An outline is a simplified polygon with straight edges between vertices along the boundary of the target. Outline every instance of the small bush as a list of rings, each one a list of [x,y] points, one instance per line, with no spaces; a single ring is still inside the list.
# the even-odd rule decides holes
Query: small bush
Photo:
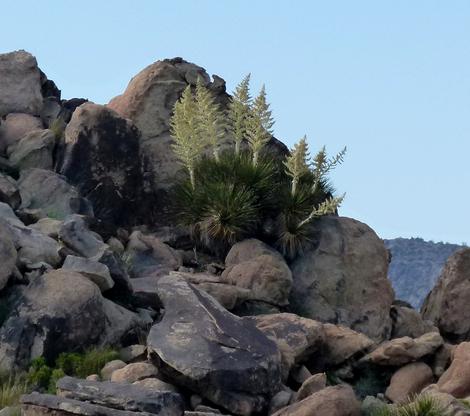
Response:
[[[9,375],[4,375],[0,376],[0,409],[10,406],[18,406],[21,395],[29,393],[31,391],[28,383],[25,376],[21,375],[12,376],[11,374]]]
[[[430,395],[421,395],[417,396],[408,403],[396,406],[389,406],[378,411],[374,416],[445,416],[445,409],[439,401]]]

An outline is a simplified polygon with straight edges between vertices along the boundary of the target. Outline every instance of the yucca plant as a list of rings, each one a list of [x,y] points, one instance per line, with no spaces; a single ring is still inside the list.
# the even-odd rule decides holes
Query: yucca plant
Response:
[[[423,394],[415,397],[408,403],[400,405],[388,406],[381,409],[374,414],[374,416],[445,416],[445,410],[442,404],[435,398],[430,395]]]
[[[283,165],[273,159],[266,159],[262,151],[272,137],[272,129],[274,122],[264,86],[257,97],[252,101],[249,90],[249,75],[238,85],[229,105],[226,121],[211,92],[198,80],[194,95],[189,85],[177,103],[171,125],[175,143],[173,147],[188,175],[176,187],[176,213],[179,221],[190,228],[195,240],[211,251],[222,254],[235,242],[248,237],[257,237],[272,243],[288,258],[292,258],[303,251],[312,241],[312,231],[315,218],[336,212],[344,197],[333,197],[333,190],[327,179],[328,173],[343,161],[346,149],[329,159],[324,147],[311,159],[308,150],[307,140],[305,136],[294,146]],[[221,152],[220,143],[228,130],[235,147]],[[268,223],[275,225],[269,229]]]

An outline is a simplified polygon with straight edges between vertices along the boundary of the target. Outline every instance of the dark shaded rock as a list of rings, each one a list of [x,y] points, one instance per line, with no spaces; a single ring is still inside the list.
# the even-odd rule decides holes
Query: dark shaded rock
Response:
[[[256,328],[254,324],[232,315],[219,305],[213,298],[189,284],[182,278],[167,276],[159,279],[157,292],[165,308],[165,312],[161,321],[153,326],[149,334],[147,343],[151,358],[164,374],[177,385],[185,386],[211,401],[235,414],[246,415],[263,410],[268,404],[270,399],[281,387],[280,354],[275,344]]]
[[[398,338],[406,336],[413,338],[417,338],[426,333],[435,331],[438,332],[438,329],[429,321],[424,320],[419,313],[419,312],[411,308],[393,305],[390,312],[392,320],[392,331],[391,338]]]
[[[80,196],[76,188],[66,182],[66,178],[51,171],[42,169],[29,169],[22,171],[18,184],[22,200],[21,209],[22,213],[28,213],[37,220],[41,218],[47,217],[59,220],[63,220],[67,215],[76,214],[93,215],[93,210],[89,202]]]
[[[87,223],[85,218],[79,215],[70,215],[64,221],[59,231],[59,238],[65,245],[75,252],[84,257],[91,257],[96,256],[102,253],[107,249],[107,245],[103,241],[100,235],[89,230]]]
[[[92,202],[94,210],[96,216],[104,221],[116,224],[128,224],[131,220],[130,212],[134,221],[137,214],[138,200],[141,195],[143,181],[139,151],[139,133],[136,127],[128,120],[121,118],[113,111],[106,107],[90,103],[84,103],[74,112],[72,118],[65,131],[65,148],[63,160],[60,172],[68,178],[71,183],[77,186],[81,193]]]
[[[139,412],[146,412],[163,416],[181,416],[183,413],[183,404],[182,399],[179,394],[167,391],[158,392],[149,390],[143,387],[136,385],[121,383],[103,382],[82,380],[70,377],[64,377],[57,382],[58,395],[65,398],[83,401],[119,410],[123,410]]]
[[[63,270],[68,270],[80,273],[81,274],[88,278],[98,286],[102,292],[110,289],[114,286],[114,282],[110,274],[108,267],[105,265],[96,261],[86,258],[69,255],[66,258],[62,267]]]
[[[295,260],[291,266],[293,278],[293,285],[290,299],[292,311],[302,316],[321,321],[344,325],[363,333],[377,341],[388,339],[391,331],[390,307],[394,298],[393,290],[387,276],[388,264],[388,253],[383,243],[371,228],[360,222],[350,218],[329,216],[316,220],[316,228],[318,235],[318,246]]]
[[[8,204],[11,208],[15,209],[19,208],[21,202],[21,198],[19,190],[16,181],[12,178],[0,172],[0,202]]]
[[[462,341],[470,339],[470,310],[468,307],[470,300],[470,248],[466,248],[457,252],[449,258],[436,285],[428,295],[423,304],[421,311],[423,318],[432,321],[439,329],[444,336],[452,341]]]
[[[15,269],[16,265],[17,254],[13,240],[10,231],[7,226],[0,221],[0,290],[2,290],[7,284],[10,277],[13,273]]]
[[[79,345],[83,349],[91,346],[116,344],[121,341],[135,339],[137,330],[143,325],[138,315],[125,309],[102,297],[98,287],[81,274],[59,269],[45,274],[33,280],[23,291],[22,296],[13,312],[0,330],[0,369],[10,371],[27,367],[33,357],[43,356],[51,363],[62,351],[75,351]]]
[[[145,412],[124,411],[96,405],[71,399],[68,399],[53,395],[33,393],[34,394],[24,395],[21,398],[21,412],[22,416],[72,416],[76,415],[91,416],[152,416],[152,414]]]

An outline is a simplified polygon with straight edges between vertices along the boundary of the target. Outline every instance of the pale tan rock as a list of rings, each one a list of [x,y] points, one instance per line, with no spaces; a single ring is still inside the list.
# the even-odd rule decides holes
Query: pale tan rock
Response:
[[[137,385],[138,385],[154,391],[171,391],[177,393],[178,389],[173,385],[169,383],[167,383],[157,378],[153,377],[151,378],[147,378],[140,380],[137,381],[132,384]]]
[[[43,125],[40,119],[29,114],[17,113],[10,113],[2,123],[0,129],[0,153],[5,152],[10,146],[14,146],[22,137],[31,132],[42,129]]]
[[[360,416],[360,405],[355,396],[354,392],[350,386],[342,385],[332,387],[328,387],[313,394],[301,401],[284,408],[273,414],[276,416]]]
[[[401,366],[405,364],[417,361],[422,358],[433,354],[436,350],[442,346],[444,342],[441,336],[437,332],[432,332],[415,339],[408,337],[398,338],[381,344],[373,351],[361,360],[379,365],[394,366]]]
[[[441,392],[447,393],[457,398],[464,398],[470,395],[470,342],[463,342],[456,347],[451,365],[440,378],[437,384],[438,387]]]
[[[127,365],[124,361],[120,360],[112,360],[105,365],[101,371],[101,378],[104,380],[110,380],[113,373],[113,372],[123,368]]]
[[[303,383],[297,393],[296,397],[296,401],[300,401],[309,396],[313,394],[318,392],[323,389],[326,388],[327,378],[325,373],[318,373],[313,375]]]
[[[411,397],[419,393],[433,382],[433,374],[431,368],[423,362],[417,362],[406,365],[395,372],[391,379],[390,384],[385,392],[385,396],[394,403],[404,403]]]
[[[147,378],[158,376],[158,369],[150,363],[141,362],[137,363],[133,363],[129,364],[124,367],[113,372],[111,376],[111,381],[116,382],[124,382],[131,383]]]

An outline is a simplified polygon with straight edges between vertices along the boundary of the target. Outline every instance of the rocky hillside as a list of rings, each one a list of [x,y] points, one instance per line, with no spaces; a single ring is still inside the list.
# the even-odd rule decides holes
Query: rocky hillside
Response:
[[[3,414],[21,414],[25,416],[212,416],[216,415],[337,416],[371,416],[398,409],[403,413],[430,396],[449,414],[470,415],[464,400],[470,395],[469,248],[452,255],[420,313],[395,301],[388,275],[389,254],[383,242],[370,227],[356,220],[336,215],[322,216],[311,223],[316,241],[294,259],[287,259],[267,243],[250,237],[232,244],[225,256],[195,251],[190,229],[169,222],[170,190],[179,174],[169,129],[173,106],[187,86],[194,87],[199,77],[223,107],[230,98],[220,77],[209,77],[204,69],[179,58],[155,62],[133,77],[126,91],[107,105],[98,105],[83,99],[62,99],[59,88],[40,71],[36,59],[24,50],[0,55],[0,371],[9,377],[0,380]],[[271,157],[283,157],[288,150],[272,136],[266,149]]]
[[[441,242],[437,243],[426,241],[420,238],[413,238],[409,239],[401,238],[384,240],[386,247],[391,251],[392,257],[389,269],[389,275],[397,298],[408,302],[416,308],[421,307],[422,303],[427,295],[434,286],[448,258],[457,251],[463,248],[463,246]]]

